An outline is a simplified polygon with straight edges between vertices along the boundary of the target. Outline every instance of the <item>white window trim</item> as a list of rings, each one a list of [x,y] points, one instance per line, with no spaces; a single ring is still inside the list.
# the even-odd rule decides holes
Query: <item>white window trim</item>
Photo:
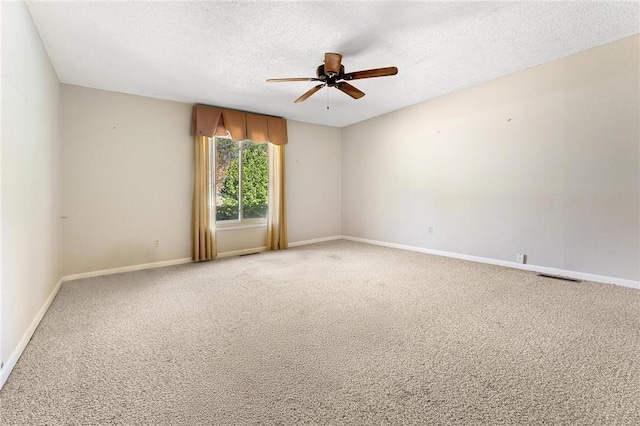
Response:
[[[219,231],[235,230],[239,229],[262,228],[267,228],[267,223],[265,219],[261,222],[251,223],[246,223],[251,220],[246,220],[241,223],[237,221],[220,221],[216,223],[216,230]]]

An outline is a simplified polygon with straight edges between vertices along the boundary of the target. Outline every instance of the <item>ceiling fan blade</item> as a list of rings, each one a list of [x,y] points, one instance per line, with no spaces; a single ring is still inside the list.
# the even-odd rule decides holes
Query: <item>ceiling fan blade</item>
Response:
[[[306,92],[304,94],[294,101],[294,103],[298,103],[304,101],[316,92],[325,86],[325,84],[321,84],[312,88]]]
[[[366,94],[355,87],[345,82],[338,82],[340,83],[336,83],[335,87],[355,99],[357,99],[362,98]]]
[[[389,76],[398,74],[398,69],[395,67],[387,67],[385,68],[381,68],[359,71],[347,73],[342,76],[342,79],[347,80],[351,80],[367,78]]]
[[[321,81],[317,78],[278,78],[276,79],[267,79],[266,82],[285,82],[304,81]]]
[[[324,69],[325,73],[330,74],[339,74],[341,66],[342,55],[337,53],[325,53]]]

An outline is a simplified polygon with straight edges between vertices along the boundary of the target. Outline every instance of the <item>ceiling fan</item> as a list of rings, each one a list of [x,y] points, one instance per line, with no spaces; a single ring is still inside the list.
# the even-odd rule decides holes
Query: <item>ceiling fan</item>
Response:
[[[359,79],[396,75],[399,70],[395,67],[391,67],[372,69],[353,72],[345,73],[344,67],[341,63],[342,59],[342,55],[337,53],[325,53],[325,57],[324,64],[317,67],[316,73],[317,77],[311,78],[291,78],[269,79],[265,81],[270,82],[314,81],[322,82],[310,89],[293,102],[297,103],[305,100],[325,86],[334,87],[355,99],[363,97],[366,94],[347,82],[347,81]]]

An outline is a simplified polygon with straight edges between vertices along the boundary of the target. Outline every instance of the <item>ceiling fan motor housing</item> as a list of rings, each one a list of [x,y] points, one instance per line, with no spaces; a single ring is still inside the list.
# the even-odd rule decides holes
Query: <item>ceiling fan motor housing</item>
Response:
[[[317,77],[323,80],[327,79],[331,77],[325,73],[325,65],[321,65],[317,67],[316,73]],[[336,77],[344,75],[344,66],[342,65],[341,64],[339,74],[334,75],[334,77]]]

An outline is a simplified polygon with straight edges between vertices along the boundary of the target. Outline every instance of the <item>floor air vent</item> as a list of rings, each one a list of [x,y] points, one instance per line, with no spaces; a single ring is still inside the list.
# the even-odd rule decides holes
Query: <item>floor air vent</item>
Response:
[[[540,273],[539,272],[538,276],[550,278],[567,281],[574,282],[578,283],[581,282],[580,280],[568,277],[561,276],[557,275]]]

